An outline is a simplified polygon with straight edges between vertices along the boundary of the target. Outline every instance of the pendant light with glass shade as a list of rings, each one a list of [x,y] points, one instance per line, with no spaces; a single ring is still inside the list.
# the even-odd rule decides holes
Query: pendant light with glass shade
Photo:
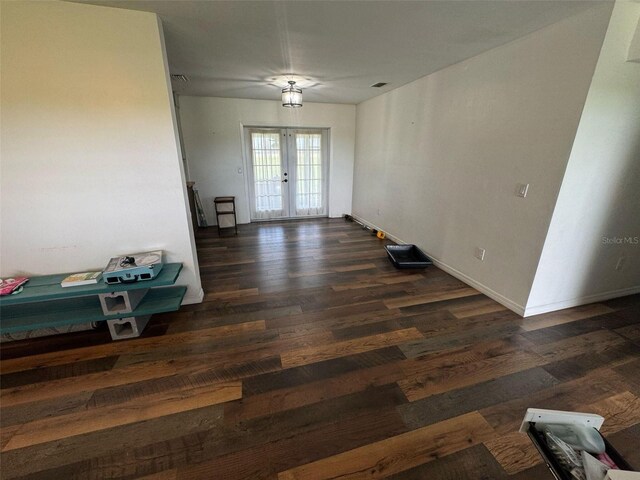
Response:
[[[289,86],[282,89],[282,106],[292,108],[302,107],[302,90],[295,86],[296,81],[288,81]]]

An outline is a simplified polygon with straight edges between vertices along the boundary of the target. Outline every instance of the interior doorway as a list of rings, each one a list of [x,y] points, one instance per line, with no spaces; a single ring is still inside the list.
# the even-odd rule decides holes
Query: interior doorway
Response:
[[[328,129],[312,128],[271,128],[245,127],[245,136],[248,158],[248,175],[251,212],[251,220],[261,220],[324,216],[328,216]]]

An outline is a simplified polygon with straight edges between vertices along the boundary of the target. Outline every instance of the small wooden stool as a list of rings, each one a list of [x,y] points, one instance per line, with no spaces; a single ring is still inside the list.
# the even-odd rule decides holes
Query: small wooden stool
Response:
[[[216,220],[218,229],[219,236],[221,233],[221,228],[228,228],[235,227],[235,233],[237,236],[237,223],[235,203],[235,196],[225,196],[223,197],[214,197],[214,203],[216,216]],[[220,216],[233,215],[233,225],[226,227],[220,227]]]

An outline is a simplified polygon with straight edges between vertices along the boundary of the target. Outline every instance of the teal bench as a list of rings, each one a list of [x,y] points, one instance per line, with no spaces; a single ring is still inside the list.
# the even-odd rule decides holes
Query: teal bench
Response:
[[[113,339],[133,338],[140,335],[149,318],[153,314],[179,310],[187,288],[183,286],[174,286],[182,267],[182,263],[167,263],[157,277],[149,281],[111,285],[107,285],[101,280],[95,284],[62,288],[59,283],[70,274],[59,274],[35,277],[31,278],[21,293],[0,297],[0,334],[14,333],[46,328],[93,322],[107,321]]]

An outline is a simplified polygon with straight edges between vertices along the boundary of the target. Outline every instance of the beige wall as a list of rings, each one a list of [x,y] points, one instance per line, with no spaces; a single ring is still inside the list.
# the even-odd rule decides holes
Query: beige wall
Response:
[[[628,49],[627,60],[636,62],[640,63],[640,18],[636,24],[635,31]],[[624,8],[629,8],[628,6]]]
[[[527,314],[534,314],[602,300],[607,298],[640,292],[640,64],[627,61],[627,53],[640,17],[640,3],[619,0],[615,5],[576,136],[527,307]],[[616,269],[621,258],[622,265]]]
[[[151,249],[165,249],[169,261],[182,261],[186,267],[178,282],[188,286],[187,301],[198,301],[202,294],[191,227],[189,219],[161,28],[155,14],[71,3],[69,2],[2,2],[1,188],[2,276],[21,274],[33,275],[103,268],[111,256]]]
[[[210,225],[215,224],[212,199],[216,196],[232,195],[236,196],[239,223],[248,223],[250,218],[249,206],[245,178],[245,163],[243,157],[243,139],[242,126],[319,127],[330,129],[329,217],[338,217],[351,211],[353,176],[356,107],[352,105],[305,103],[302,108],[292,109],[282,107],[279,101],[205,97],[179,96],[179,109],[190,179],[195,181]]]
[[[357,110],[356,151],[353,211],[355,215],[407,242],[417,244],[436,260],[441,267],[522,314],[525,307],[582,110],[612,8],[611,4],[595,3],[592,8],[513,42],[486,52],[358,105]],[[530,183],[528,198],[514,196],[517,183]],[[480,261],[473,256],[477,246],[486,249],[485,261]]]

